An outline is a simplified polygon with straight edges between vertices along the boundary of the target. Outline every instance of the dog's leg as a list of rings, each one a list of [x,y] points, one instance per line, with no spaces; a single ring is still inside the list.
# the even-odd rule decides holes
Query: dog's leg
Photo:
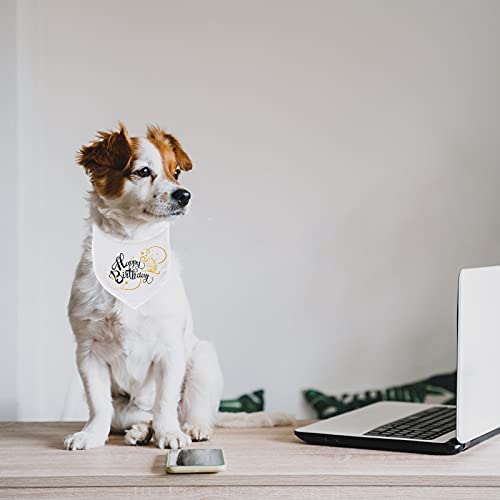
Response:
[[[182,384],[186,367],[184,349],[182,345],[177,346],[171,346],[167,352],[155,363],[154,367],[156,383],[156,395],[153,416],[153,426],[156,442],[159,448],[169,448],[176,449],[190,445],[191,439],[181,431],[178,416],[178,408]]]
[[[215,422],[222,392],[223,379],[216,352],[212,344],[206,341],[199,341],[194,347],[188,370],[186,374],[184,390],[180,407],[180,416],[183,430],[195,441],[201,441],[208,440],[211,436]]]
[[[109,435],[111,421],[113,410],[111,399],[111,391],[110,370],[106,363],[95,355],[92,351],[77,347],[77,364],[84,385],[89,411],[89,420],[81,431],[68,436],[65,441],[65,445],[68,450],[78,450],[98,447],[104,445]]]

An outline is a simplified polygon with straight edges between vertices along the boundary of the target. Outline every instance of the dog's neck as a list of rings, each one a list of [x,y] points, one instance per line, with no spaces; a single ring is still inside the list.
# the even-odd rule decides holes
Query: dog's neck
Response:
[[[128,213],[122,209],[118,210],[109,207],[95,192],[91,192],[88,199],[89,203],[89,218],[90,222],[95,224],[103,231],[116,238],[131,239],[147,239],[159,233],[163,228],[166,229],[169,223],[160,219],[159,221],[149,220],[144,217],[139,217]]]

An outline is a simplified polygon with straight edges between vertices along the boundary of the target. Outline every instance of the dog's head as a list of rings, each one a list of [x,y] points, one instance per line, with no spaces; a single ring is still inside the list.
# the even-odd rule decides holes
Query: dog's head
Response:
[[[126,216],[148,220],[159,220],[172,219],[185,213],[191,197],[190,192],[180,185],[179,178],[181,173],[192,169],[192,162],[175,137],[156,126],[148,126],[146,137],[130,137],[125,126],[120,123],[119,131],[98,132],[97,140],[90,144],[81,148],[77,157],[78,163],[84,167],[92,182],[95,191],[107,208],[120,211]]]

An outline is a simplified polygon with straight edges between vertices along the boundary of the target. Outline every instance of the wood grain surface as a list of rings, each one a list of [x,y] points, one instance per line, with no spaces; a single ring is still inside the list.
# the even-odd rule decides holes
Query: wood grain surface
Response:
[[[367,498],[367,490],[383,498],[432,498],[439,493],[439,498],[500,498],[500,436],[455,456],[435,456],[314,446],[303,443],[293,435],[293,429],[288,427],[264,429],[217,429],[212,442],[193,444],[193,447],[221,447],[225,452],[227,472],[201,475],[166,475],[165,470],[166,451],[151,446],[133,447],[125,445],[121,436],[112,436],[106,447],[85,451],[67,452],[62,445],[65,435],[81,428],[81,423],[5,423],[0,423],[0,497],[43,498],[88,498],[96,495],[100,498],[163,498],[170,492],[178,498],[310,498]]]

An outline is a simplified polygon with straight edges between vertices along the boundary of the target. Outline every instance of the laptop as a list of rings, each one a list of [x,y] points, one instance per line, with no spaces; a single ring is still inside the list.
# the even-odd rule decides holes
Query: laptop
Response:
[[[456,406],[403,402],[383,401],[296,429],[295,434],[307,443],[337,446],[435,454],[455,454],[500,433],[500,396],[497,391],[500,378],[500,266],[487,267],[464,269],[460,272],[458,281],[457,356],[457,393]]]

